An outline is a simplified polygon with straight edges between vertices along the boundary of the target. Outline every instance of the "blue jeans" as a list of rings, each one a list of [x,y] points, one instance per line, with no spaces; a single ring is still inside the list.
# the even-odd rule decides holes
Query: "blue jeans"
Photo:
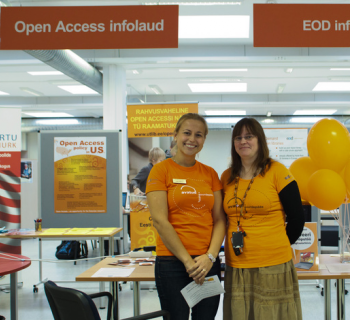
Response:
[[[159,256],[156,258],[155,271],[156,284],[162,310],[166,310],[170,312],[171,316],[171,320],[188,320],[190,308],[183,297],[180,291],[187,285],[193,281],[189,276],[182,262],[175,257],[165,257]],[[192,320],[214,320],[218,309],[220,299],[220,295],[204,299],[192,308]],[[221,281],[220,262],[218,258],[207,275],[208,276],[217,275]]]

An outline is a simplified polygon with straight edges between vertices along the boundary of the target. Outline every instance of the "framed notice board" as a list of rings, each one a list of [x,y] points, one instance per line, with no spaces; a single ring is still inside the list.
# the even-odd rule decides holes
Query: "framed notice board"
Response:
[[[43,228],[50,228],[77,227],[81,228],[100,227],[122,227],[122,198],[121,173],[121,161],[119,156],[121,152],[121,132],[106,130],[87,131],[83,130],[65,131],[57,131],[41,132],[39,136],[40,180],[39,188],[40,200],[39,204]]]

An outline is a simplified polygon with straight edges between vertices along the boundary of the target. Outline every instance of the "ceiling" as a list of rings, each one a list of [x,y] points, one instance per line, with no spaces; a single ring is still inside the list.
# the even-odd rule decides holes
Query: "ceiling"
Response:
[[[175,102],[199,102],[199,113],[204,114],[206,110],[245,110],[248,116],[264,116],[269,111],[274,116],[288,116],[301,109],[337,109],[334,115],[345,116],[350,115],[350,91],[338,92],[314,92],[313,89],[318,82],[338,81],[350,82],[350,71],[331,71],[330,68],[350,68],[350,48],[254,48],[252,21],[253,3],[350,3],[350,0],[336,1],[257,1],[243,0],[241,5],[190,6],[180,6],[180,15],[250,15],[250,39],[179,39],[179,49],[75,50],[78,55],[102,71],[104,66],[114,64],[122,66],[126,71],[128,103]],[[40,111],[66,112],[76,117],[102,117],[102,95],[74,95],[59,88],[58,85],[77,83],[66,75],[44,76],[31,76],[27,71],[50,71],[52,68],[23,51],[0,51],[0,90],[9,94],[0,96],[0,107],[21,106],[23,112]],[[68,1],[2,0],[12,6],[25,6],[118,5],[139,5],[142,1]],[[205,82],[226,83],[247,83],[247,93],[192,93],[188,84]],[[184,68],[198,69],[245,68],[248,71],[212,72],[179,72]],[[163,93],[157,96],[148,85],[157,85]],[[36,92],[41,95],[36,96],[23,90],[23,87]],[[283,87],[282,92],[278,93],[279,84]],[[137,70],[140,74],[134,74],[132,70]]]

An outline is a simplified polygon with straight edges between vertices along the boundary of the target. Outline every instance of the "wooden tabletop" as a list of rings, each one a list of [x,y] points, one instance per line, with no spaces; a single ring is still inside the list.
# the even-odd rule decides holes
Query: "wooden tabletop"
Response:
[[[122,228],[57,228],[48,228],[41,231],[27,230],[22,231],[18,230],[11,231],[7,233],[1,233],[0,238],[11,238],[15,239],[32,238],[80,238],[109,237],[113,236],[123,230]],[[44,232],[48,230],[57,230],[57,232],[51,233]],[[87,232],[87,229],[91,229],[91,230]],[[62,231],[58,230],[62,229]]]
[[[7,253],[0,253],[0,276],[1,276],[13,273],[19,271],[28,267],[31,265],[31,261],[28,257],[17,254]],[[25,261],[21,261],[20,259],[25,259]]]
[[[76,281],[118,281],[154,281],[154,264],[151,266],[141,266],[136,264],[129,268],[136,268],[129,277],[114,277],[110,278],[102,277],[92,277],[92,275],[96,273],[100,268],[121,268],[125,269],[130,267],[126,267],[109,265],[109,263],[117,261],[120,258],[106,258],[76,277]],[[128,258],[126,257],[119,257],[122,258]]]
[[[115,266],[109,265],[110,262],[114,262],[118,260],[118,258],[106,258],[76,277],[76,281],[154,281],[154,266],[140,266],[137,264],[134,265],[135,269],[129,277],[114,277],[110,278],[102,277],[91,277],[101,268],[125,268],[127,267]],[[350,279],[350,264],[344,264],[340,263],[340,257],[335,257],[331,255],[327,254],[322,254],[318,257],[320,258],[319,267],[319,272],[298,272],[298,280],[317,279]],[[342,271],[330,272],[329,269],[331,266],[341,267],[346,269],[346,271]],[[119,258],[125,258],[124,256]],[[224,272],[222,274],[224,277]]]

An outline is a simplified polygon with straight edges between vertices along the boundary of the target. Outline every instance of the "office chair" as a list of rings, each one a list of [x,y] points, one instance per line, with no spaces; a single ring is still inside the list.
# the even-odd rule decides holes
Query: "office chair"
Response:
[[[102,292],[88,295],[76,289],[60,287],[51,281],[47,281],[44,285],[45,292],[53,315],[55,320],[101,320],[101,319],[96,306],[92,299],[94,298],[107,296],[108,300],[107,320],[111,319],[112,304],[113,298],[110,292]],[[163,316],[165,320],[170,320],[170,314],[166,311],[158,311],[129,318],[123,320],[142,320],[151,319]],[[117,306],[115,305],[113,313],[114,315],[114,319],[117,319]]]

